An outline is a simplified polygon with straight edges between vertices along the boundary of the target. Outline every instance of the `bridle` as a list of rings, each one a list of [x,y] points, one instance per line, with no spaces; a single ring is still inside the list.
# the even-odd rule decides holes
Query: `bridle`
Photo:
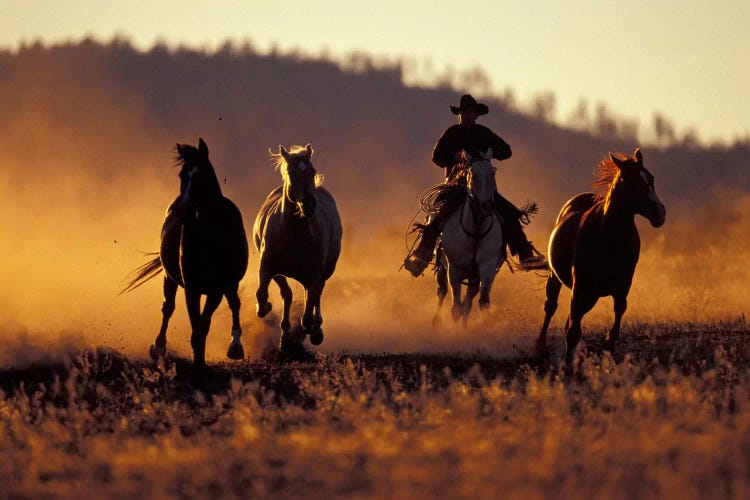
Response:
[[[484,158],[475,158],[471,157],[467,161],[464,168],[467,172],[466,189],[469,206],[473,220],[478,232],[473,232],[464,225],[464,216],[466,204],[462,205],[460,222],[462,230],[466,235],[475,240],[474,250],[475,258],[478,244],[493,228],[494,224],[497,219],[496,214],[493,212],[487,215],[483,215],[476,194],[469,187],[472,173],[470,168],[475,162],[482,161],[490,161]],[[481,224],[487,217],[492,217],[491,223],[485,231],[481,231]],[[496,190],[496,183],[494,175],[492,177],[492,191]],[[493,174],[496,172],[496,167],[492,166]]]

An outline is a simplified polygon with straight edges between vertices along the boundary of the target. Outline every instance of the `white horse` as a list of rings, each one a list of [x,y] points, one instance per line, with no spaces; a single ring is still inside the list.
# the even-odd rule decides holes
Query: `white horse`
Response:
[[[439,271],[437,276],[438,288],[438,303],[433,322],[436,325],[440,323],[440,314],[449,281],[453,296],[451,312],[454,320],[462,319],[465,327],[472,307],[473,299],[480,293],[479,305],[482,310],[489,306],[491,288],[497,271],[504,261],[503,242],[500,221],[495,206],[495,169],[491,162],[492,150],[490,149],[480,157],[474,158],[463,151],[461,155],[461,161],[466,171],[466,198],[462,205],[449,216],[442,229],[441,248],[448,266]],[[465,297],[461,298],[462,284],[467,284]]]
[[[320,305],[321,297],[326,280],[333,274],[340,253],[343,230],[336,204],[331,194],[321,186],[322,177],[317,175],[311,160],[313,150],[309,144],[304,147],[294,147],[289,151],[279,145],[279,153],[274,155],[284,183],[268,195],[256,218],[253,231],[255,246],[260,253],[259,284],[256,294],[258,316],[262,318],[271,311],[271,304],[268,300],[268,287],[272,278],[280,288],[284,304],[283,317],[280,325],[282,332],[280,345],[283,350],[293,353],[298,352],[299,342],[290,335],[291,322],[289,317],[292,300],[292,291],[287,281],[287,277],[295,279],[302,284],[305,290],[305,307],[301,322],[305,334],[309,336],[312,344],[319,345],[323,340],[323,332],[321,328],[323,321]]]

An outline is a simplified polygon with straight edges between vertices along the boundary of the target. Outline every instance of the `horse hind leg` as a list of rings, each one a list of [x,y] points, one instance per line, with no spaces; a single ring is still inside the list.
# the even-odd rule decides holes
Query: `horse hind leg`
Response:
[[[162,306],[162,321],[160,330],[153,344],[149,350],[150,357],[155,360],[166,354],[166,345],[167,341],[166,334],[169,321],[175,309],[175,301],[178,285],[172,279],[165,275],[163,283],[163,288],[164,300]]]
[[[615,345],[619,337],[622,318],[627,308],[627,300],[625,296],[618,297],[614,297],[614,312],[615,316],[613,325],[606,338],[604,346],[604,349],[610,352],[614,352]]]
[[[436,274],[437,288],[436,292],[437,294],[437,305],[432,322],[434,328],[440,327],[441,322],[441,314],[443,303],[448,291],[448,274],[446,268],[443,266],[439,266]]]
[[[238,294],[238,286],[233,286],[225,295],[232,314],[232,327],[231,334],[232,340],[227,352],[227,356],[229,359],[238,360],[244,359],[245,356],[243,346],[241,341],[242,331],[240,324],[240,309],[241,303]]]
[[[541,330],[535,344],[535,356],[543,356],[546,352],[546,337],[550,322],[556,311],[558,306],[558,300],[562,285],[559,279],[553,273],[547,278],[546,287],[546,296],[544,306],[545,316]]]

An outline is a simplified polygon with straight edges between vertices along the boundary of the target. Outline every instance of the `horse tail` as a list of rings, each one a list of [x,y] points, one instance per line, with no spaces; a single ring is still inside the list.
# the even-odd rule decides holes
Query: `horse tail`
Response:
[[[159,252],[151,252],[144,255],[147,257],[152,257],[149,261],[135,269],[126,276],[127,284],[120,292],[120,294],[126,293],[134,290],[157,276],[162,272],[163,268]]]

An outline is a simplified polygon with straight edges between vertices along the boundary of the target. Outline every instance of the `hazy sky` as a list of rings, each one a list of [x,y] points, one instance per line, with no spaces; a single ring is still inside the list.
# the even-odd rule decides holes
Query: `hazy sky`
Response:
[[[558,99],[557,119],[564,120],[581,97],[593,104],[603,100],[615,113],[639,119],[642,129],[650,124],[654,111],[660,111],[675,122],[679,131],[695,126],[703,139],[730,139],[750,133],[750,3],[745,0],[707,1],[673,0],[570,1],[449,1],[434,0],[361,2],[350,0],[245,0],[185,1],[129,0],[121,2],[85,0],[26,0],[0,2],[0,47],[15,48],[24,40],[59,41],[91,34],[106,40],[117,34],[127,35],[137,47],[149,48],[157,39],[213,48],[226,39],[249,40],[264,52],[274,43],[284,50],[297,47],[315,55],[325,49],[332,55],[344,55],[356,49],[391,57],[407,56],[420,61],[430,60],[437,71],[449,65],[462,70],[478,65],[487,73],[496,89],[513,88],[522,101],[539,92],[551,89]]]

